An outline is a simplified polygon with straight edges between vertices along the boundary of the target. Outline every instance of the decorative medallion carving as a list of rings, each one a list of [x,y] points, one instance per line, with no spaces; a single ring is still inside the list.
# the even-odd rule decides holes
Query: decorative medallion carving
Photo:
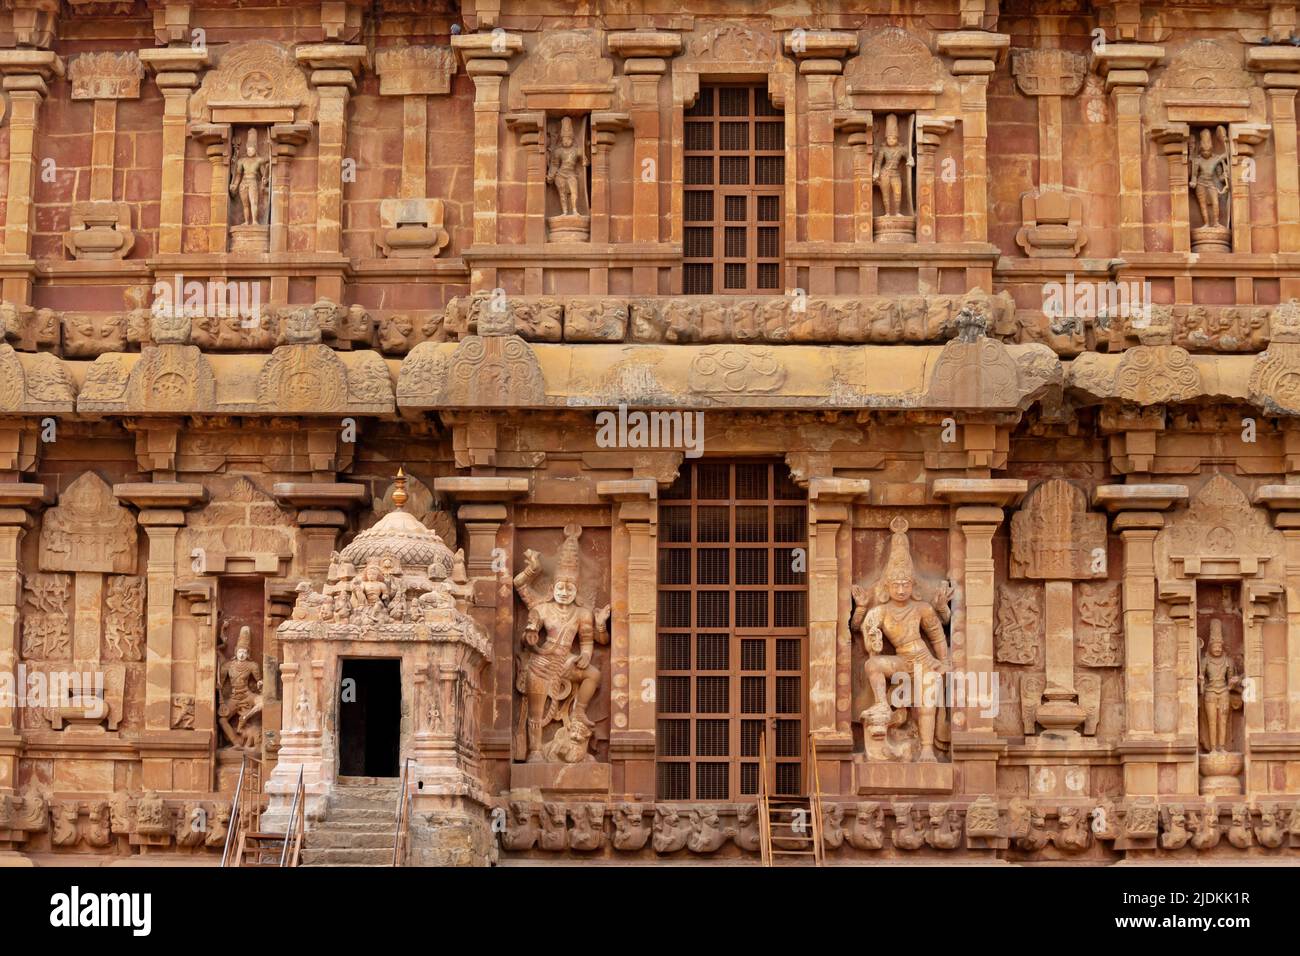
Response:
[[[726,348],[705,348],[692,360],[688,376],[689,387],[694,393],[732,395],[757,393],[762,394],[776,392],[784,385],[788,373],[785,365],[772,350],[763,349]]]
[[[867,33],[863,38],[859,55],[848,61],[844,70],[846,84],[851,92],[890,93],[941,93],[946,72],[941,63],[918,37],[899,27],[888,27],[882,30]]]
[[[43,517],[39,548],[39,564],[43,571],[97,572],[120,574],[135,574],[137,562],[137,523],[133,512],[118,502],[109,486],[94,472],[86,471],[64,490],[57,506],[47,511]]]
[[[1197,397],[1202,391],[1201,376],[1189,353],[1179,346],[1164,345],[1160,346],[1139,346],[1126,350],[1115,373],[1115,386],[1118,396],[1128,401],[1146,405],[1181,401]]]
[[[223,111],[252,107],[284,111],[281,122],[312,122],[315,117],[317,99],[288,47],[265,39],[228,46],[213,69],[206,72],[199,90],[190,98],[190,117],[193,122],[206,123],[229,121],[229,117],[223,117]]]

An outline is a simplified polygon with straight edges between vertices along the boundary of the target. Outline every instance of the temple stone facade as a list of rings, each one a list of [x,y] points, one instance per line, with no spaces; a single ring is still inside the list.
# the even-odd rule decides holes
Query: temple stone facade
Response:
[[[265,829],[284,828],[303,780],[307,862],[384,862],[393,845],[346,839],[348,814],[391,818],[398,779],[409,780],[411,863],[759,860],[758,796],[819,799],[828,862],[1293,861],[1300,844],[1300,55],[1296,3],[971,0],[626,3],[537,0],[68,0],[7,0],[0,21],[0,863],[219,862],[241,769],[258,768]]]

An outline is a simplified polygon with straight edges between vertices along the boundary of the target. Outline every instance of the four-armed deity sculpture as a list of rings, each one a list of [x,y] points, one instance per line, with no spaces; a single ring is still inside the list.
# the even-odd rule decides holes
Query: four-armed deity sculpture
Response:
[[[1244,764],[1243,754],[1233,749],[1230,718],[1232,711],[1242,708],[1243,680],[1238,662],[1227,652],[1221,619],[1213,618],[1198,668],[1198,685],[1202,707],[1201,716],[1201,741],[1204,752],[1198,757],[1202,793],[1210,795],[1232,795],[1242,792],[1239,777]]]
[[[861,634],[867,651],[865,674],[874,702],[862,713],[867,739],[868,755],[870,759],[936,761],[935,745],[948,739],[943,675],[950,669],[945,623],[949,620],[950,586],[945,582],[939,585],[929,603],[914,597],[917,583],[904,519],[896,518],[890,525],[892,533],[885,570],[873,593],[855,585],[852,591],[855,606],[850,629]],[[885,638],[893,646],[894,654],[884,654]],[[911,756],[913,734],[918,752]]]
[[[221,665],[218,684],[220,694],[219,723],[230,744],[237,749],[249,752],[261,750],[261,715],[263,707],[263,684],[261,666],[251,659],[251,629],[244,625],[239,632],[235,657]]]
[[[268,206],[264,194],[269,190],[270,172],[270,161],[259,155],[257,129],[250,127],[245,136],[243,156],[235,156],[231,163],[230,197],[238,197],[242,217],[240,224],[231,226],[232,252],[267,252],[270,228],[262,221]]]
[[[517,689],[525,695],[526,709],[521,715],[523,746],[528,762],[577,762],[592,759],[587,749],[593,726],[586,709],[600,685],[601,673],[591,660],[595,643],[608,644],[609,605],[594,610],[578,602],[579,540],[582,530],[578,525],[566,525],[550,594],[533,587],[542,572],[539,554],[531,549],[525,552],[525,567],[514,579],[514,585],[529,612],[523,638],[528,647],[520,658],[517,674]],[[563,725],[548,742],[542,738],[547,725],[559,718]]]
[[[1226,215],[1221,212],[1223,197],[1230,192],[1230,157],[1226,131],[1222,125],[1216,129],[1221,151],[1215,152],[1210,129],[1202,129],[1194,145],[1189,145],[1189,187],[1195,196],[1202,224],[1192,230],[1192,252],[1231,252],[1230,230]]]

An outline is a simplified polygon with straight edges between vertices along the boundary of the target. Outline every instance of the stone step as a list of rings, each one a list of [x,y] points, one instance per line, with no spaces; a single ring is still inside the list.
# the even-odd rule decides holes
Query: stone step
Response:
[[[353,822],[376,821],[396,821],[396,816],[394,808],[354,808],[350,807],[340,808],[331,807],[324,816],[324,820],[333,820]]]
[[[379,848],[334,848],[316,849],[304,848],[301,859],[304,865],[333,865],[348,864],[378,866],[391,866],[393,852],[391,847],[387,849]]]
[[[392,820],[380,820],[370,819],[354,820],[332,816],[323,820],[312,828],[312,832],[327,830],[362,832],[386,832],[390,834],[394,833],[396,828],[396,822]]]
[[[397,790],[387,791],[368,788],[364,790],[335,790],[329,797],[330,812],[340,809],[384,809],[391,814],[395,814],[398,797]]]
[[[394,843],[394,835],[393,831],[371,833],[352,831],[333,832],[318,829],[307,836],[306,846],[312,849],[338,849],[387,848],[391,853]]]

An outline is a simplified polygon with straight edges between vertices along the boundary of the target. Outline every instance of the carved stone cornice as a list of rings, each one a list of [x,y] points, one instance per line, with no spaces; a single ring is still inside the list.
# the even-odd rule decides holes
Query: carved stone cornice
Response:
[[[1190,495],[1185,485],[1165,483],[1161,484],[1118,484],[1098,486],[1093,492],[1092,503],[1095,507],[1100,507],[1111,513],[1130,511],[1146,512],[1167,510],[1177,502],[1186,501]]]
[[[1107,92],[1116,87],[1145,87],[1150,79],[1147,71],[1163,60],[1165,53],[1164,47],[1151,44],[1107,42],[1094,55],[1094,64],[1098,74],[1105,78]]]
[[[363,45],[331,44],[299,45],[294,52],[295,59],[300,64],[311,68],[310,83],[316,87],[326,87],[345,86],[354,91],[356,80],[369,56],[368,48]]]

